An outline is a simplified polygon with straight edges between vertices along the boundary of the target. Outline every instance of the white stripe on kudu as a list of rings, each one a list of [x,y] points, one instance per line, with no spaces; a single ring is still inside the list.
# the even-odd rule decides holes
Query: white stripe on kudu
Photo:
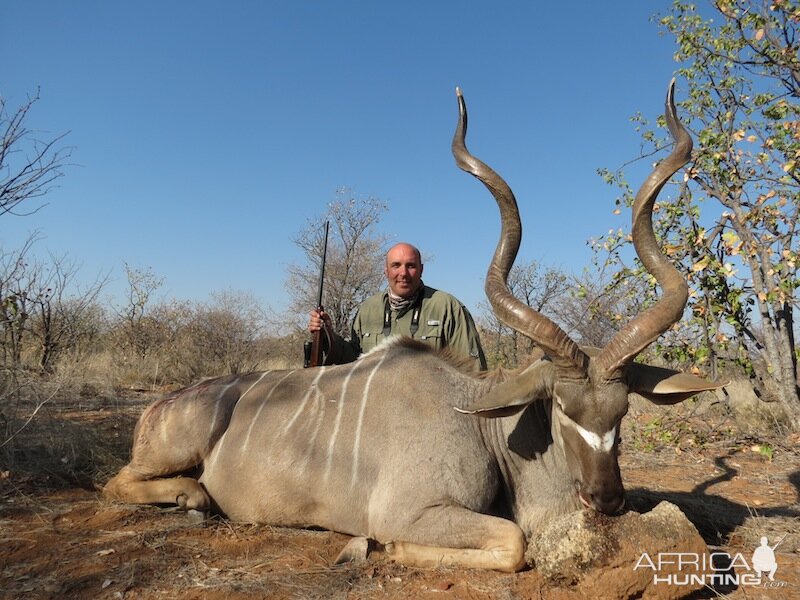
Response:
[[[255,382],[240,396],[239,401],[240,401],[267,375],[273,371],[268,369],[267,371],[263,372]],[[286,376],[290,375],[295,372],[293,370],[288,372]]]
[[[590,447],[596,451],[608,452],[612,450],[617,436],[617,428],[616,426],[609,431],[601,435],[593,432],[586,429],[576,422],[571,419],[560,410],[558,413],[559,421],[564,425],[570,427],[576,431]]]
[[[250,437],[259,417],[261,412],[269,399],[277,387],[287,378],[295,372],[295,369],[287,373],[272,387],[266,396],[259,404],[258,410],[253,417],[247,432],[244,443],[242,447],[242,454],[246,451],[249,444]],[[267,371],[261,375],[257,381],[240,397],[239,402],[243,399],[245,395],[257,385],[270,371]]]
[[[212,449],[206,462],[206,467],[208,470],[212,470],[225,440],[228,429],[227,427]],[[217,400],[217,406],[215,406],[214,418],[211,427],[211,431],[213,431],[214,422],[216,422],[219,406],[228,388],[240,382],[241,377],[237,377],[233,382],[224,388]],[[259,378],[245,393],[249,392],[259,381],[271,371],[269,370],[262,374]],[[235,412],[238,401],[232,411]],[[240,401],[244,394],[239,399]]]
[[[316,409],[316,415],[313,430],[310,439],[306,442],[302,462],[295,463],[295,467],[299,470],[304,470],[307,466],[313,452],[316,447],[316,440],[322,425],[325,412],[325,402],[320,400],[323,398],[318,389],[316,389],[315,396],[315,405],[311,405]]]
[[[219,439],[216,444],[211,451],[208,458],[205,462],[205,470],[210,473],[214,467],[221,448],[225,440],[228,431],[227,427]]]
[[[600,436],[600,435],[587,430],[578,424],[573,422],[572,424],[576,430],[587,443],[591,447],[597,451],[609,452],[613,447],[616,437],[616,427]]]
[[[219,411],[225,394],[234,384],[238,382],[238,378],[229,383],[228,385],[224,386],[215,403],[214,410],[211,421],[210,420],[209,432],[207,436],[209,439],[213,439],[213,434],[217,420],[219,417]]]
[[[317,391],[317,385],[319,380],[325,371],[326,367],[322,366],[318,368],[318,373],[312,382],[294,414],[284,427],[281,433],[282,436],[286,435],[301,413],[305,412],[305,407],[313,392]]]
[[[345,378],[343,382],[339,402],[338,402],[336,418],[334,426],[328,446],[328,450],[325,474],[324,476],[326,481],[328,480],[332,463],[333,451],[338,434],[343,410],[343,406],[350,378],[356,369],[363,362],[359,360],[355,362]]]
[[[388,353],[387,351],[370,373],[365,384],[360,407],[358,419],[355,432],[354,441],[352,467],[351,487],[354,487],[357,479],[357,475],[359,459],[360,441],[361,434],[365,411],[371,383],[374,376],[378,371],[382,365]]]
[[[171,410],[173,408],[174,404],[173,400],[168,400],[163,404],[160,426],[160,436],[161,442],[168,446],[170,441],[170,430],[168,426],[168,420],[166,416],[167,410]]]

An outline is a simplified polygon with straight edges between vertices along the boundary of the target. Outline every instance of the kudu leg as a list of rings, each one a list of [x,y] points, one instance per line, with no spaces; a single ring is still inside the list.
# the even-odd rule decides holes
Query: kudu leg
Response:
[[[514,523],[506,519],[480,514],[461,507],[438,507],[429,511],[405,530],[404,535],[422,542],[394,541],[385,544],[386,554],[403,565],[428,568],[441,566],[469,568],[492,569],[507,572],[518,572],[524,565],[525,540],[522,530]]]
[[[210,498],[197,480],[187,477],[153,478],[128,465],[106,484],[102,491],[106,498],[137,504],[174,504],[191,511],[207,511],[210,507]]]

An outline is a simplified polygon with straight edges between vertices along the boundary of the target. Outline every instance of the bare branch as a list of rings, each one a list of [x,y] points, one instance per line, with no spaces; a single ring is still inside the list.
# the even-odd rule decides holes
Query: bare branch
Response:
[[[60,146],[67,133],[43,140],[37,136],[37,132],[26,127],[25,123],[33,106],[39,99],[38,90],[36,95],[32,96],[12,114],[7,111],[5,98],[0,97],[0,215],[8,213],[20,215],[30,214],[37,211],[42,206],[35,206],[24,212],[15,212],[21,203],[45,196],[54,186],[56,181],[62,176],[68,160],[71,156],[72,148],[67,146]]]

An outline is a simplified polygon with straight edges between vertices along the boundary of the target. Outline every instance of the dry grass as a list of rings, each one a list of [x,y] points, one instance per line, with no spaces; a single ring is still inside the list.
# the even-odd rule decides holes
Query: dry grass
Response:
[[[113,400],[102,398],[86,398],[80,395],[54,398],[40,408],[35,418],[27,422],[28,415],[37,408],[35,402],[22,402],[9,423],[9,428],[18,433],[3,448],[0,457],[0,470],[13,473],[13,481],[29,481],[48,489],[77,486],[92,490],[95,481],[104,481],[119,469],[129,458],[132,430],[146,401],[142,396],[123,400]]]
[[[730,545],[748,548],[755,548],[760,545],[760,540],[762,536],[768,537],[770,547],[779,544],[780,552],[787,552],[800,553],[800,505],[798,505],[798,514],[783,516],[775,515],[767,517],[748,506],[749,514],[743,523],[734,530],[729,539]]]

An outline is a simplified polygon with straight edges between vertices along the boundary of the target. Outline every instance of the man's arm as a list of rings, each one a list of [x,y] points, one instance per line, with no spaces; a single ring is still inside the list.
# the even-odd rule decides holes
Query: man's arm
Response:
[[[355,330],[355,323],[351,333],[351,340],[346,340],[333,330],[332,323],[329,315],[323,311],[316,310],[311,312],[311,316],[308,328],[310,332],[324,330],[324,335],[321,336],[324,344],[325,356],[325,365],[349,363],[356,359],[361,353],[360,339]]]
[[[355,331],[351,330],[351,339],[347,340],[334,332],[332,336],[333,349],[330,353],[332,361],[328,364],[342,364],[354,361],[361,353],[361,348],[358,336],[356,335]]]
[[[452,330],[446,345],[451,348],[453,352],[459,355],[472,358],[474,360],[475,370],[487,370],[487,362],[481,344],[477,328],[471,315],[467,309],[461,304],[457,302],[457,307],[454,311],[453,318]]]

